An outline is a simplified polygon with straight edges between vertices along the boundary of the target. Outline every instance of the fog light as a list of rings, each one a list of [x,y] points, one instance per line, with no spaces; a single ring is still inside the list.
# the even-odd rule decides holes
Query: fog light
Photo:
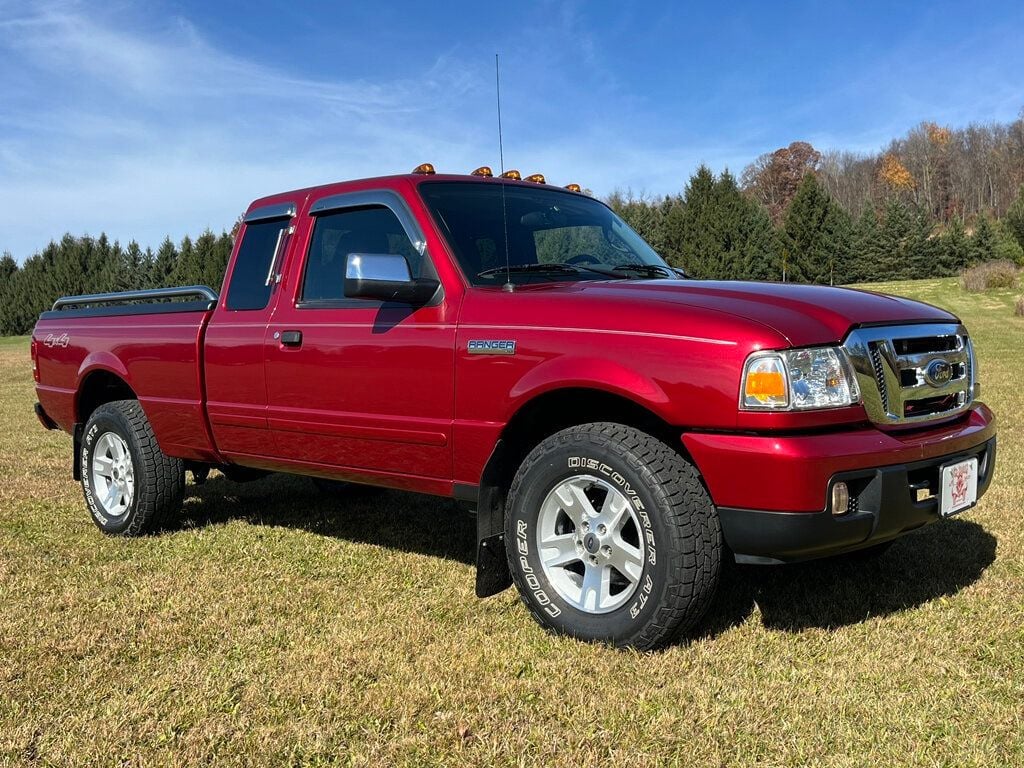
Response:
[[[831,499],[831,511],[834,516],[844,515],[848,510],[850,499],[848,485],[844,482],[838,482],[833,485]]]

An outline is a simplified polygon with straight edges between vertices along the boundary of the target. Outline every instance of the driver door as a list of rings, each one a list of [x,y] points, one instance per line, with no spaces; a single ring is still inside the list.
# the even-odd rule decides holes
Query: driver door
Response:
[[[295,259],[289,283],[297,286],[291,302],[282,300],[270,324],[266,348],[268,423],[280,457],[289,463],[354,479],[366,479],[402,487],[417,487],[411,476],[450,481],[452,474],[452,424],[454,413],[454,316],[441,291],[424,306],[386,304],[373,300],[345,298],[343,290],[346,259],[349,253],[385,253],[405,255],[413,276],[435,276],[420,228],[398,194],[384,190],[337,195],[314,202],[305,223],[304,257]]]

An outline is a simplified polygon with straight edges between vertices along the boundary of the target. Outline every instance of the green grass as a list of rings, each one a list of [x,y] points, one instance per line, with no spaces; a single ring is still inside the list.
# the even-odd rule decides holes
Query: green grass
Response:
[[[952,279],[873,286],[951,308],[963,317],[977,340],[985,398],[1000,416],[1000,463],[991,491],[974,511],[901,539],[880,561],[864,565],[830,562],[783,568],[732,568],[726,573],[718,602],[696,639],[653,655],[621,652],[547,635],[534,624],[511,591],[482,602],[473,597],[473,521],[450,502],[395,492],[325,498],[305,479],[282,476],[238,486],[217,477],[190,492],[183,524],[175,530],[138,540],[106,539],[92,526],[69,470],[70,439],[36,423],[26,340],[0,340],[0,712],[0,764],[249,765],[253,764],[452,765],[840,765],[991,766],[1024,764],[1024,538],[1022,530],[1024,319],[1012,317],[1012,294],[962,295]]]

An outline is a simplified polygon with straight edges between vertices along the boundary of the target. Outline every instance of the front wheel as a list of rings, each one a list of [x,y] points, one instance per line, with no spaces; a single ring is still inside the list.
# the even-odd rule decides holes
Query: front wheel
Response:
[[[111,535],[134,536],[155,530],[180,509],[185,485],[185,468],[182,460],[164,455],[160,450],[148,419],[136,400],[122,400],[101,405],[90,416],[85,426],[81,449],[81,482],[85,500],[95,523],[103,532]]]
[[[541,625],[559,633],[641,649],[657,648],[693,627],[706,610],[716,590],[721,563],[722,541],[717,513],[694,467],[665,443],[634,428],[612,423],[594,423],[563,430],[540,443],[525,459],[511,486],[506,509],[506,544],[513,578],[524,602]]]

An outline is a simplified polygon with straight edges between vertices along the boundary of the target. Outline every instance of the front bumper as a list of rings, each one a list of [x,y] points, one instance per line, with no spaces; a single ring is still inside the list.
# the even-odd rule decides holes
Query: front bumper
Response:
[[[718,510],[725,540],[740,563],[782,563],[825,557],[864,548],[889,541],[909,531],[939,520],[937,494],[924,501],[916,501],[916,489],[925,486],[936,492],[941,467],[951,462],[974,456],[978,458],[978,499],[988,489],[994,473],[996,453],[996,437],[972,449],[920,462],[837,474],[830,482],[845,481],[851,489],[851,512],[837,517],[827,510],[813,513],[783,512],[722,507]]]
[[[683,434],[683,442],[699,469],[718,508],[725,540],[741,562],[785,562],[831,555],[890,540],[904,532],[938,519],[937,500],[916,501],[916,491],[924,482],[937,489],[939,468],[959,458],[979,457],[979,499],[990,484],[995,464],[995,417],[985,404],[977,403],[958,421],[929,429],[906,432],[884,432],[872,427],[806,434]],[[834,481],[846,480],[856,505],[846,515],[833,516],[826,506]]]

